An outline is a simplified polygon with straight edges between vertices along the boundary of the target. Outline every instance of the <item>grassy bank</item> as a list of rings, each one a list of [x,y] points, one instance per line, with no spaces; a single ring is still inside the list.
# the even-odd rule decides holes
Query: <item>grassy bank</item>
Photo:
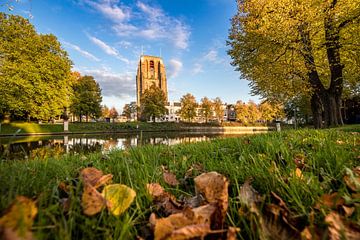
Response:
[[[360,135],[333,129],[331,130],[307,130],[291,131],[239,138],[220,139],[210,142],[172,146],[146,146],[124,151],[114,151],[104,157],[100,154],[65,156],[58,158],[32,160],[0,163],[0,212],[2,213],[18,194],[36,198],[39,211],[32,229],[36,239],[134,239],[137,235],[144,236],[150,214],[155,211],[145,187],[147,183],[158,182],[176,197],[194,195],[193,177],[203,172],[216,171],[226,176],[230,180],[229,193],[229,208],[225,225],[238,227],[242,230],[238,234],[238,239],[259,239],[259,222],[253,221],[255,216],[244,212],[243,206],[239,199],[241,185],[251,177],[253,187],[262,197],[262,202],[258,207],[263,212],[265,204],[274,202],[270,192],[276,193],[284,201],[292,216],[297,219],[297,227],[300,232],[308,225],[315,225],[326,230],[325,217],[332,210],[329,206],[316,211],[315,207],[322,195],[336,192],[352,206],[357,202],[353,213],[346,217],[346,221],[359,226],[360,216],[359,199],[351,199],[352,193],[343,180],[344,174],[359,165],[360,145]],[[92,217],[84,216],[81,207],[81,185],[78,178],[80,169],[88,166],[92,166],[114,175],[113,182],[125,184],[133,188],[137,194],[135,201],[124,215],[116,218],[105,211]],[[67,212],[63,211],[60,202],[62,194],[58,186],[61,181],[75,186],[70,196],[72,200]],[[163,181],[161,168],[163,164],[180,179],[180,185],[172,188]],[[304,159],[301,178],[295,174],[296,165],[295,159]],[[184,178],[193,165],[192,176]],[[323,230],[323,235],[330,232]]]
[[[69,131],[78,133],[91,132],[110,132],[123,131],[146,130],[159,131],[164,130],[169,131],[178,130],[183,127],[198,126],[218,126],[215,124],[208,124],[186,123],[155,123],[137,122],[115,123],[95,122],[97,123],[69,123]],[[0,134],[13,134],[19,130],[22,130],[18,133],[54,133],[63,132],[63,124],[41,124],[35,123],[13,122],[14,123],[1,124],[1,129]]]

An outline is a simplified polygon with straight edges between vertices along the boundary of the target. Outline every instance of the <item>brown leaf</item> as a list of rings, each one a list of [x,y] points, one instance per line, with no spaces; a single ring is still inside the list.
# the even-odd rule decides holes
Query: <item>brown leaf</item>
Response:
[[[311,229],[310,227],[306,227],[301,233],[301,239],[304,240],[318,240],[322,239],[321,236],[322,235],[324,234],[319,234],[316,230],[318,229]]]
[[[149,220],[154,229],[154,236],[155,240],[172,239],[172,233],[179,234],[179,237],[185,232],[191,233],[193,230],[193,233],[204,233],[204,228],[200,227],[197,229],[196,227],[192,228],[188,226],[207,224],[210,229],[211,218],[217,208],[213,205],[208,204],[194,209],[186,208],[183,212],[179,213],[173,214],[165,218],[156,219],[155,215],[153,213]],[[180,239],[187,239],[189,238],[177,238]],[[184,231],[179,230],[184,228],[185,227]]]
[[[349,217],[354,213],[355,209],[355,207],[348,207],[344,205],[341,206],[344,213],[345,217]]]
[[[84,214],[90,216],[94,215],[98,213],[104,208],[106,207],[106,201],[102,195],[91,185],[90,184],[86,184],[84,188],[84,191],[82,195],[82,205]]]
[[[298,168],[302,169],[304,166],[305,162],[305,158],[304,154],[296,154],[294,160],[295,163],[297,167]]]
[[[64,182],[60,182],[58,186],[58,188],[65,192],[65,193],[69,194],[70,190],[70,186]]]
[[[32,226],[35,217],[38,211],[36,206],[34,202],[30,199],[26,197],[22,196],[17,196],[16,198],[7,209],[5,215],[0,218],[0,239],[32,239],[32,234],[30,230]]]
[[[244,184],[240,187],[239,197],[240,201],[241,202],[248,206],[248,207],[261,201],[262,199],[258,192],[251,186],[251,179],[247,179]]]
[[[225,239],[230,240],[235,240],[237,239],[236,234],[237,236],[237,232],[241,231],[240,230],[239,228],[231,227],[229,227],[227,233],[227,238]]]
[[[316,209],[320,209],[323,205],[324,206],[331,208],[335,208],[336,209],[340,206],[342,206],[345,202],[344,198],[340,196],[339,195],[337,192],[335,192],[331,194],[323,194],[314,208]]]
[[[176,230],[172,232],[168,239],[175,240],[181,240],[192,239],[196,237],[200,237],[202,238],[208,234],[211,230],[210,229],[210,225],[209,223],[207,224],[203,224],[189,225]]]
[[[111,180],[113,176],[110,174],[104,176],[102,171],[99,170],[93,167],[89,167],[81,170],[80,175],[81,178],[84,184],[84,185],[88,184],[96,188],[97,188],[107,183]]]
[[[161,210],[163,210],[165,215],[181,212],[182,208],[181,204],[177,202],[176,198],[172,195],[164,190],[158,183],[150,183],[152,184],[147,184],[147,190],[153,199],[153,201],[157,207],[158,206]]]
[[[179,182],[174,174],[167,171],[164,171],[163,174],[163,178],[166,183],[172,186],[175,186],[179,185]]]
[[[197,194],[202,194],[205,198],[207,202],[212,203],[216,203],[219,208],[220,212],[220,216],[219,223],[224,221],[228,206],[228,187],[229,183],[227,179],[222,175],[216,172],[210,172],[208,173],[204,173],[198,176],[194,179],[195,185],[195,190]]]
[[[325,221],[329,226],[328,225],[329,232],[329,236],[331,240],[337,240],[344,239],[353,240],[357,239],[358,240],[360,239],[360,232],[352,228],[345,224],[343,220],[339,214],[335,212],[331,212],[325,217]]]
[[[344,177],[344,180],[348,188],[355,192],[359,192],[360,190],[360,166],[357,167],[352,170],[352,171],[348,169],[347,173]]]

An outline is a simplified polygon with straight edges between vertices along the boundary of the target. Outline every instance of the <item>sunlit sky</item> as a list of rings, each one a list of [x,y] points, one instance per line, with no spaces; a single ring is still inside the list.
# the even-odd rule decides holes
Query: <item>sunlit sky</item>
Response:
[[[230,65],[231,59],[226,53],[227,49],[226,42],[230,25],[230,18],[236,13],[236,0],[141,0],[135,1],[121,0],[21,0],[19,3],[13,3],[14,7],[13,14],[18,14],[30,19],[39,33],[52,33],[57,37],[73,62],[73,70],[78,71],[83,75],[92,75],[100,85],[103,97],[103,103],[110,107],[115,106],[121,113],[124,104],[136,100],[136,90],[135,79],[138,61],[142,52],[146,55],[162,56],[167,72],[169,97],[169,101],[178,101],[184,94],[189,93],[193,94],[199,102],[204,95],[210,98],[220,97],[224,102],[234,103],[238,100],[247,101],[251,99],[257,101],[258,97],[250,96],[249,92],[248,81],[240,79],[240,74]]]

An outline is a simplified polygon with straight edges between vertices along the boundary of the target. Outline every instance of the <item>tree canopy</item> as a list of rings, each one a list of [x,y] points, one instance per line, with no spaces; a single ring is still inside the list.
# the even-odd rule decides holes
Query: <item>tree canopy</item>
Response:
[[[196,117],[196,111],[197,103],[195,98],[192,94],[188,93],[186,95],[182,96],[181,100],[180,98],[181,108],[179,112],[181,117],[181,118],[186,120],[191,121]]]
[[[60,44],[55,36],[50,34],[43,35],[36,32],[34,27],[30,24],[28,20],[22,17],[0,13],[0,115],[11,115],[17,117],[27,117],[28,119],[47,120],[53,117],[61,115],[63,109],[69,105],[69,97],[71,90],[71,78],[70,69],[72,64],[66,52],[62,49]]]
[[[151,119],[155,122],[155,119],[160,117],[164,115],[166,112],[166,107],[165,109],[166,101],[166,97],[163,91],[158,87],[154,85],[153,84],[150,88],[146,89],[142,96],[140,100],[141,104],[141,119],[143,120],[147,120]],[[128,110],[131,111],[131,109]]]
[[[76,115],[78,115],[82,122],[82,116],[86,116],[87,120],[90,117],[96,118],[101,116],[102,112],[101,111],[101,103],[102,99],[101,92],[99,85],[92,76],[84,76],[79,78],[73,86],[73,94],[71,106],[71,112]]]
[[[211,100],[206,97],[205,97],[201,99],[201,107],[202,115],[205,119],[206,124],[211,116],[212,116],[213,112],[213,104]]]
[[[228,44],[232,47],[228,52],[233,60],[232,64],[241,72],[243,77],[251,81],[250,85],[253,93],[259,94],[266,98],[286,101],[300,95],[306,95],[310,97],[315,127],[322,127],[324,119],[325,126],[342,124],[341,114],[340,110],[343,93],[354,87],[359,85],[359,67],[360,51],[358,47],[360,39],[359,34],[360,27],[359,23],[360,13],[358,1],[346,0],[339,1],[335,0],[305,0],[301,1],[285,0],[274,1],[270,0],[259,1],[253,0],[238,0],[238,12],[233,18]]]

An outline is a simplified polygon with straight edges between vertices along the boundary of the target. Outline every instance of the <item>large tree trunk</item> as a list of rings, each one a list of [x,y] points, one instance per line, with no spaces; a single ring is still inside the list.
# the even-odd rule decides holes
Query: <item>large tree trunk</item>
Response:
[[[316,129],[322,128],[323,126],[322,109],[321,99],[318,94],[314,93],[313,94],[311,98],[311,108],[313,115],[313,124]]]
[[[343,124],[341,113],[341,99],[343,88],[343,65],[341,64],[340,51],[341,46],[340,43],[340,29],[336,25],[334,21],[335,18],[334,11],[333,11],[336,4],[335,0],[331,6],[327,9],[326,16],[324,20],[325,36],[325,43],[330,73],[330,85],[327,91],[328,102],[328,106],[326,109],[330,117],[327,123],[330,126],[337,126]]]

